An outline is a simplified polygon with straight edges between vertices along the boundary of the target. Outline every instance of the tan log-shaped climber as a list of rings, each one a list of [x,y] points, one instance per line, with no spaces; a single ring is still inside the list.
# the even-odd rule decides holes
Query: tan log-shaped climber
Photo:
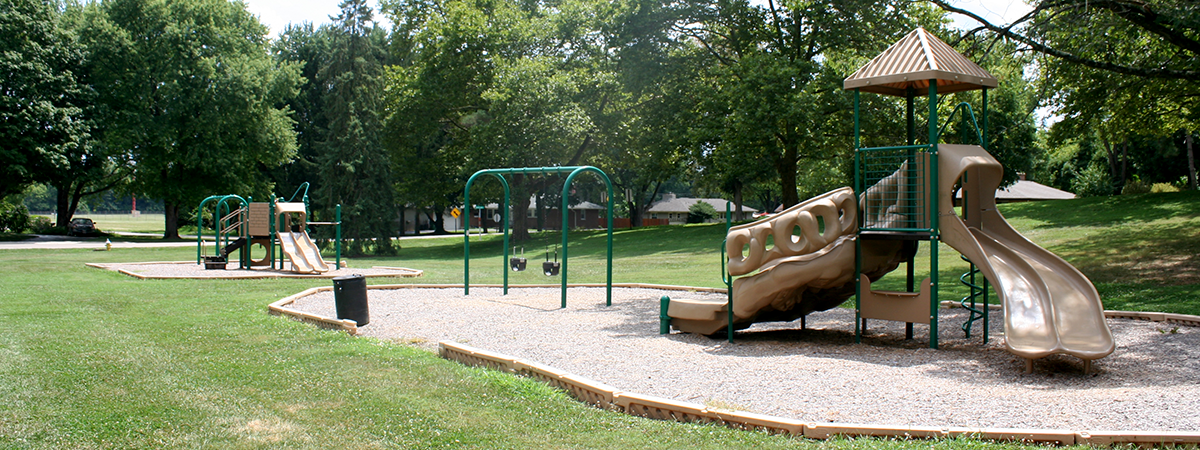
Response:
[[[856,210],[853,190],[847,187],[834,191],[831,195],[818,197],[801,203],[769,218],[731,228],[727,237],[728,273],[735,276],[751,273],[780,258],[808,254],[822,249],[842,235],[853,235],[856,230]],[[770,236],[775,236],[773,248],[767,250],[766,245]],[[742,249],[749,246],[749,254],[745,255]],[[793,232],[799,227],[799,234]]]

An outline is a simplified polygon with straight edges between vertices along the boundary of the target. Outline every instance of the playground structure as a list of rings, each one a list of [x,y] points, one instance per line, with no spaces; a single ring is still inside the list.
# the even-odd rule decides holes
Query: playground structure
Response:
[[[237,250],[239,269],[248,270],[258,267],[285,270],[284,258],[290,263],[290,270],[297,273],[325,273],[333,269],[321,257],[319,249],[308,234],[308,225],[330,225],[336,227],[336,259],[333,268],[341,267],[341,204],[335,206],[335,222],[311,222],[307,220],[310,215],[308,192],[309,183],[304,182],[287,202],[279,198],[272,198],[270,202],[255,202],[236,195],[217,195],[206,198],[199,204],[197,218],[197,264],[204,263],[207,269],[226,269],[230,255]],[[212,201],[213,211],[215,255],[208,255],[203,232],[203,210]],[[267,255],[253,260],[251,248],[255,246],[262,247]],[[295,201],[297,196],[301,197],[301,201]]]
[[[563,166],[555,167],[488,169],[478,171],[469,178],[464,188],[464,209],[471,212],[470,190],[476,179],[484,175],[492,175],[503,185],[504,197],[502,212],[502,225],[504,254],[502,262],[503,282],[503,294],[508,295],[509,269],[524,268],[525,263],[524,258],[510,258],[509,249],[509,241],[510,187],[504,175],[519,174],[527,175],[538,174],[542,175],[567,173],[562,192],[562,226],[561,263],[557,260],[559,256],[556,250],[554,263],[546,262],[543,266],[544,274],[548,276],[561,275],[561,308],[567,307],[568,254],[568,214],[570,186],[576,175],[587,172],[594,172],[605,182],[607,193],[606,199],[607,223],[607,271],[606,286],[607,304],[611,306],[612,274],[613,187],[610,178],[601,170],[592,166]],[[468,227],[464,232],[464,295],[470,295],[470,235]]]
[[[912,323],[929,323],[929,347],[937,348],[939,298],[938,243],[944,241],[971,263],[970,271],[960,278],[971,291],[960,303],[972,313],[962,326],[969,339],[973,322],[983,319],[983,341],[987,343],[988,284],[993,285],[1003,311],[1006,349],[1026,361],[1026,371],[1032,371],[1032,360],[1055,354],[1068,354],[1083,359],[1086,373],[1092,360],[1109,355],[1115,347],[1098,294],[1089,280],[1074,267],[1015,232],[995,207],[995,196],[1004,168],[981,146],[987,143],[987,90],[999,85],[994,77],[921,28],[917,29],[847,78],[843,87],[854,90],[855,187],[836,190],[792,207],[776,216],[728,229],[724,250],[728,253],[728,267],[722,274],[728,289],[728,302],[665,299],[663,307],[664,323],[689,332],[713,334],[725,329],[732,343],[733,331],[760,321],[795,320],[815,311],[828,310],[855,296],[855,340],[859,343],[868,318],[905,322],[909,339],[913,334]],[[869,148],[861,146],[859,105],[861,91],[905,97],[907,105],[907,145]],[[982,128],[968,103],[957,105],[947,122],[960,112],[971,120],[979,145],[938,144],[945,126],[938,128],[938,94],[982,89]],[[871,285],[903,263],[907,265],[906,292],[877,291]],[[918,145],[914,101],[918,93],[928,94],[928,143]],[[929,242],[929,277],[915,284],[913,268],[920,240]],[[956,184],[964,191],[961,213],[954,210],[953,194]],[[975,283],[976,273],[985,278],[981,287]]]

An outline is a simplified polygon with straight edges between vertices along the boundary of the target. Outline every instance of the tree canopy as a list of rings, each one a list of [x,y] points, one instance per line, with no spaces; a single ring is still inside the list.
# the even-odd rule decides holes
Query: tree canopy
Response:
[[[135,162],[130,190],[165,202],[166,237],[178,237],[179,213],[207,196],[222,193],[241,193],[267,198],[272,186],[261,170],[290,160],[296,151],[294,123],[281,103],[296,94],[299,78],[297,65],[276,63],[268,53],[267,29],[239,3],[216,0],[110,0],[90,5],[82,35],[91,53],[87,69],[98,95],[97,132],[104,145],[126,151]]]

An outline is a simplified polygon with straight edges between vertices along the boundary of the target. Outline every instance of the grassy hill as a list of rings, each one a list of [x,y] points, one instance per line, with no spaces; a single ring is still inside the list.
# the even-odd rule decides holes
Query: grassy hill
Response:
[[[196,256],[192,248],[152,248],[98,252],[90,250],[0,250],[0,397],[0,448],[333,448],[940,448],[1015,447],[962,440],[929,443],[867,440],[804,441],[711,427],[645,420],[588,408],[537,382],[459,365],[400,343],[357,338],[264,314],[267,303],[327,280],[141,280],[82,266],[86,262],[189,260]],[[1099,287],[1107,308],[1170,311],[1199,314],[1200,194],[1182,193],[1010,205],[1001,208],[1019,230],[1081,268]],[[720,286],[719,248],[724,226],[698,225],[625,230],[615,234],[614,281]],[[462,237],[404,240],[398,257],[353,259],[350,266],[399,265],[427,270],[425,278],[400,282],[462,283]],[[604,281],[604,232],[571,232],[571,281]],[[502,279],[501,242],[497,237],[472,239],[472,283],[496,283]],[[544,245],[559,242],[558,233],[545,233],[525,245],[533,270],[510,274],[513,284],[556,282],[537,273]],[[941,274],[947,286],[965,264]],[[955,254],[943,245],[942,261],[951,261]]]

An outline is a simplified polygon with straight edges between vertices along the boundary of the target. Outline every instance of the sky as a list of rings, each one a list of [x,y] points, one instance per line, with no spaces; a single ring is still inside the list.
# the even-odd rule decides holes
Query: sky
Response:
[[[330,22],[330,16],[338,14],[340,0],[243,0],[247,5],[250,12],[258,16],[261,22],[271,28],[271,35],[275,36],[290,23],[312,22],[316,25]],[[953,0],[953,4],[973,12],[993,22],[1007,23],[1018,18],[1029,11],[1032,8],[1020,0]],[[960,28],[974,28],[977,24],[972,20],[955,15],[955,24]],[[368,4],[376,9],[378,4],[376,0],[368,0]]]

